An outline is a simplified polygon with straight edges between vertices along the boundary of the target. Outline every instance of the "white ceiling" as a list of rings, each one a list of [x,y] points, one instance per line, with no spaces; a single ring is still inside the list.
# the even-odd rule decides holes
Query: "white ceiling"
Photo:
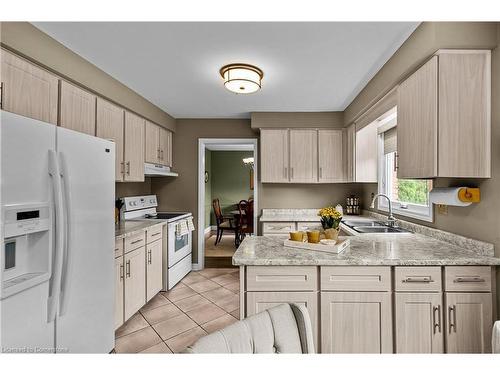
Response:
[[[34,25],[134,90],[176,118],[248,118],[253,111],[342,111],[418,26],[415,22],[343,22],[245,23],[187,23],[161,22],[155,23],[133,22],[41,22]],[[264,71],[262,89],[255,94],[237,95],[226,90],[218,72],[221,66],[232,62],[242,62],[256,65]]]

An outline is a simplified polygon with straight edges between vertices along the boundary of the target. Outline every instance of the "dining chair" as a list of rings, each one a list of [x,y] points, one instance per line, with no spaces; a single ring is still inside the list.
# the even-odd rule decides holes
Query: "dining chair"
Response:
[[[231,231],[235,232],[235,237],[237,233],[237,223],[233,224],[234,217],[230,216],[224,216],[220,207],[219,199],[213,199],[212,204],[216,220],[217,230],[215,244],[216,245],[221,241],[224,230]]]
[[[248,234],[250,235],[254,233],[254,222],[253,218],[254,214],[254,200],[242,200],[238,203],[239,215],[238,231],[240,243],[246,236]]]

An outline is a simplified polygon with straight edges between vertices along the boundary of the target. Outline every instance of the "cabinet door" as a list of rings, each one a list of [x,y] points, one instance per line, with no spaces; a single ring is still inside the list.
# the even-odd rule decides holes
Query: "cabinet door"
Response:
[[[115,181],[123,181],[124,169],[123,153],[124,147],[124,110],[117,106],[98,97],[97,100],[96,136],[101,138],[110,140],[115,143]]]
[[[75,86],[64,81],[61,81],[60,112],[60,121],[59,125],[62,127],[91,135],[96,135],[96,96]]]
[[[288,130],[284,129],[261,129],[260,133],[261,179],[263,183],[281,183],[289,181],[289,160],[288,137]]]
[[[378,136],[376,123],[372,123],[357,131],[355,137],[355,182],[377,182],[378,156]]]
[[[344,134],[344,161],[345,173],[344,171],[345,177],[345,182],[354,182],[355,176],[355,134],[356,136],[355,124],[352,124],[345,129]]]
[[[393,339],[392,332],[391,292],[321,292],[321,347],[323,353],[393,353],[392,343]]]
[[[124,285],[125,289],[125,297],[124,319],[127,320],[146,303],[146,261],[145,263],[146,252],[144,246],[129,253],[125,254],[125,281]]]
[[[305,306],[308,310],[313,331],[313,335],[317,352],[319,347],[318,326],[318,292],[285,292],[246,292],[247,304],[247,317],[283,303],[294,303]]]
[[[445,300],[446,310],[447,332],[446,345],[447,353],[491,353],[492,312],[492,293],[445,293]]]
[[[147,245],[146,260],[147,269],[146,270],[147,277],[146,284],[146,296],[148,301],[156,295],[162,288],[162,240],[158,240]]]
[[[312,183],[317,182],[318,163],[317,152],[318,140],[317,138],[317,130],[310,130],[290,129],[290,181],[300,183]]]
[[[440,177],[460,177],[487,178],[491,177],[491,126],[490,122],[491,106],[490,90],[491,82],[491,56],[490,51],[464,51],[455,52],[451,51],[439,54],[439,145],[438,158],[439,162],[438,171]]]
[[[125,274],[123,256],[122,256],[115,259],[115,329],[121,326],[124,322],[124,280]]]
[[[319,169],[318,182],[343,182],[344,180],[343,140],[343,130],[318,130],[318,153]]]
[[[25,60],[20,58],[1,48],[0,52],[1,58],[0,80],[1,78],[1,109],[35,119],[54,124],[57,124],[58,92],[58,79],[57,77]]]
[[[124,152],[125,170],[124,181],[144,181],[144,166],[145,120],[142,118],[126,111],[125,114],[125,143]]]
[[[434,56],[400,85],[398,89],[397,122],[397,132],[398,178],[424,178],[437,176],[437,146],[438,108],[438,57]]]
[[[443,353],[444,348],[443,337],[443,324],[442,293],[415,293],[395,293],[395,317],[396,353]]]
[[[160,135],[160,127],[146,120],[145,125],[145,162],[157,164],[161,164],[159,133]]]
[[[172,132],[160,127],[159,134],[160,163],[167,166],[172,167],[172,136],[173,136]]]

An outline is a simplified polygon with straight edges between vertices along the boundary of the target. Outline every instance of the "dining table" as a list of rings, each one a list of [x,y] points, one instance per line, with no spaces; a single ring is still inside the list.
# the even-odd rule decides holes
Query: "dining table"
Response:
[[[233,210],[228,213],[231,215],[235,218],[236,225],[235,236],[235,246],[238,247],[241,241],[240,240],[239,226],[240,218],[240,211],[238,210]],[[241,216],[245,216],[246,214],[243,210],[241,213]]]

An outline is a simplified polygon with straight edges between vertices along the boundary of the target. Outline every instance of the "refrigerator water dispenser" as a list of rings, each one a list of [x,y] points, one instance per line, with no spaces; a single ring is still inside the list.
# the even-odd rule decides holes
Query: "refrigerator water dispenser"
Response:
[[[32,287],[45,281],[50,278],[51,262],[52,237],[50,207],[48,203],[40,203],[36,204],[25,204],[7,205],[3,207],[4,221],[4,242],[2,247],[1,258],[2,277],[0,295],[2,299]]]

